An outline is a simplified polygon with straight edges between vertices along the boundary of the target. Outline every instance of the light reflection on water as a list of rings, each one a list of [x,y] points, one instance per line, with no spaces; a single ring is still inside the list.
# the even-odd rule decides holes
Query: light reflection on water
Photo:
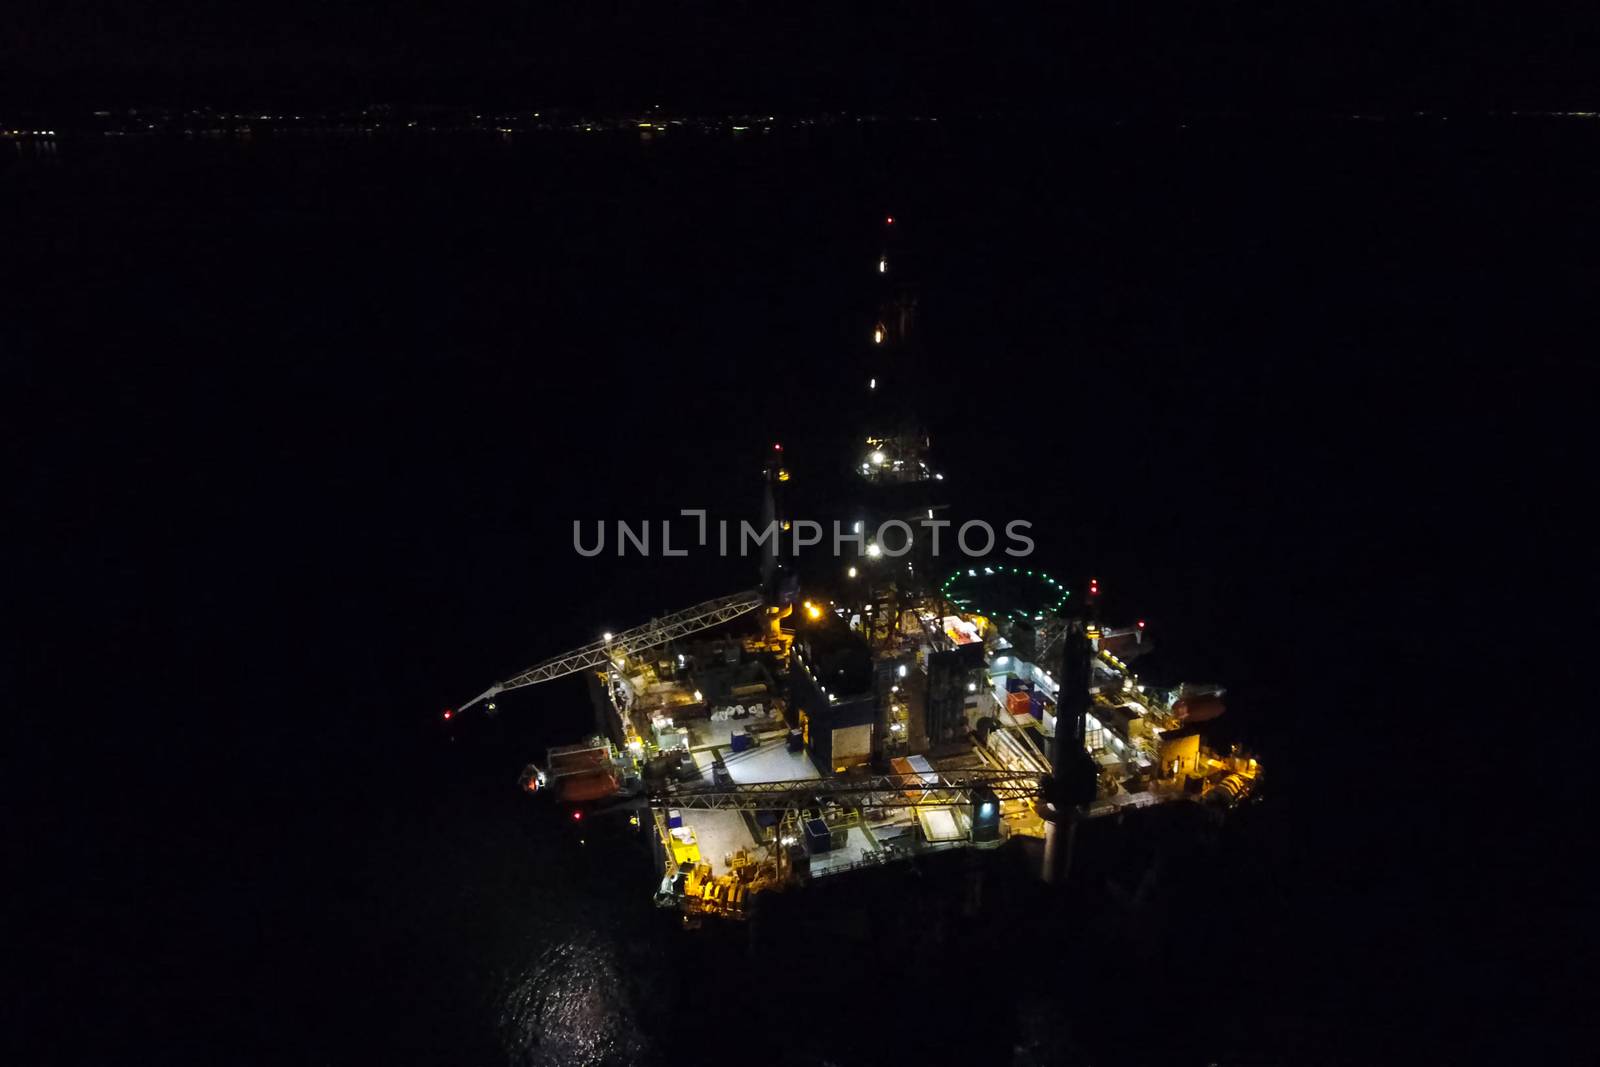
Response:
[[[589,932],[574,932],[570,937],[541,951],[524,969],[506,974],[500,981],[496,996],[499,1012],[497,1022],[509,1063],[568,1067],[636,1063],[645,1058],[649,1047],[630,1022],[635,1016],[612,942]]]

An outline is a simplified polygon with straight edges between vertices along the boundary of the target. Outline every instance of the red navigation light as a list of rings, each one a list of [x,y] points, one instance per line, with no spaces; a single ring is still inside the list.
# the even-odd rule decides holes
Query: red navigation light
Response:
[[[582,817],[582,810],[574,810],[572,814],[572,818],[576,821],[581,821]]]
[[[781,443],[774,443],[773,447],[775,451],[782,451],[782,447]]]
[[[445,709],[443,713],[443,718],[446,720],[450,720],[453,715],[453,711],[450,709]]]
[[[895,220],[894,221],[894,217],[891,215],[886,217],[886,225],[893,225]]]
[[[1139,620],[1136,625],[1138,629],[1144,629],[1146,625],[1145,620]]]
[[[1089,583],[1089,595],[1097,595],[1099,591],[1098,579],[1091,579]]]

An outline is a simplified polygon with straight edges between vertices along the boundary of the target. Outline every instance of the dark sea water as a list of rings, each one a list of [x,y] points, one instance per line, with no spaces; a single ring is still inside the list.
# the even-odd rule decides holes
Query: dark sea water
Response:
[[[759,1058],[776,1062],[1358,1063],[1553,1047],[1561,1001],[1507,975],[1552,964],[1579,911],[1572,889],[1521,864],[1515,822],[1472,806],[1503,774],[1482,749],[1506,728],[1477,720],[1493,661],[1449,675],[1475,648],[1456,625],[1554,570],[1579,541],[1556,525],[1564,495],[1527,492],[1529,475],[1576,461],[1568,441],[1591,383],[1600,123],[1419,121],[1135,126],[864,125],[734,139],[549,136],[520,141],[65,142],[49,153],[7,144],[0,164],[16,487],[24,597],[18,737],[51,740],[33,766],[50,788],[14,809],[27,869],[12,914],[39,950],[12,1005],[30,1025],[19,1062],[113,1061],[153,1048],[161,1062],[625,1064]],[[763,451],[781,439],[799,479],[838,462],[858,428],[881,215],[890,212],[914,251],[925,350],[885,382],[927,418],[958,510],[1034,520],[1041,566],[1102,579],[1112,615],[1144,617],[1173,670],[1229,685],[1228,729],[1268,767],[1264,802],[1223,826],[1086,832],[1080,882],[1062,899],[1035,886],[1022,853],[991,858],[979,915],[962,914],[964,869],[905,871],[783,902],[759,928],[685,931],[649,901],[654,879],[644,841],[621,817],[579,823],[513,788],[519,767],[590,729],[587,694],[571,679],[500,699],[500,715],[442,723],[439,713],[521,666],[662,612],[755,584],[747,560],[577,558],[571,520],[669,518],[684,506],[754,520]],[[1532,526],[1549,538],[1507,570],[1497,561]]]

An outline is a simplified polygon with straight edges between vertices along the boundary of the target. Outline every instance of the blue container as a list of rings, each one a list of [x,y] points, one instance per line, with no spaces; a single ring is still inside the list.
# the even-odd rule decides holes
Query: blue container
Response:
[[[731,745],[732,751],[736,753],[746,751],[752,747],[752,740],[749,734],[745,731],[741,729],[735,729],[731,735]]]
[[[832,840],[830,831],[825,822],[820,818],[816,818],[807,821],[805,825],[806,850],[812,854],[828,852],[832,849]]]
[[[1044,711],[1045,701],[1044,694],[1035,690],[1030,697],[1030,712],[1033,717],[1042,719]]]
[[[677,809],[669,809],[667,816],[667,821],[669,829],[680,828],[683,824],[681,812]]]
[[[790,729],[787,742],[787,750],[792,753],[798,753],[803,751],[804,747],[804,735],[802,730],[798,729]]]
[[[1030,680],[1014,675],[1008,675],[1006,681],[1006,692],[1031,691],[1033,686]]]

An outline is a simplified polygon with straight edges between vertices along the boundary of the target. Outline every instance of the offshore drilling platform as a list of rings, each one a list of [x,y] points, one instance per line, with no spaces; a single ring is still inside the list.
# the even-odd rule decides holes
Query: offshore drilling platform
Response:
[[[655,899],[697,923],[703,915],[743,918],[760,895],[938,851],[1002,848],[1017,838],[1043,841],[1040,877],[1057,882],[1069,875],[1076,826],[1083,820],[1168,802],[1234,806],[1251,797],[1262,774],[1256,758],[1207,745],[1206,726],[1225,710],[1220,686],[1141,678],[1134,665],[1153,645],[1143,620],[1102,620],[1098,579],[1054,576],[1013,557],[941,560],[933,538],[884,535],[887,529],[939,528],[942,482],[927,434],[908,419],[884,416],[860,435],[860,455],[849,457],[853,487],[839,507],[853,553],[804,569],[798,566],[802,532],[787,510],[791,472],[779,442],[765,462],[761,587],[703,603],[559,655],[506,679],[461,706],[494,708],[498,694],[575,674],[586,675],[597,718],[596,734],[583,743],[558,747],[523,772],[521,788],[552,794],[575,812],[625,806],[644,822],[661,872]],[[865,386],[875,396],[891,367],[885,354],[913,343],[916,295],[896,274],[898,224],[888,215],[876,268],[884,287]]]

